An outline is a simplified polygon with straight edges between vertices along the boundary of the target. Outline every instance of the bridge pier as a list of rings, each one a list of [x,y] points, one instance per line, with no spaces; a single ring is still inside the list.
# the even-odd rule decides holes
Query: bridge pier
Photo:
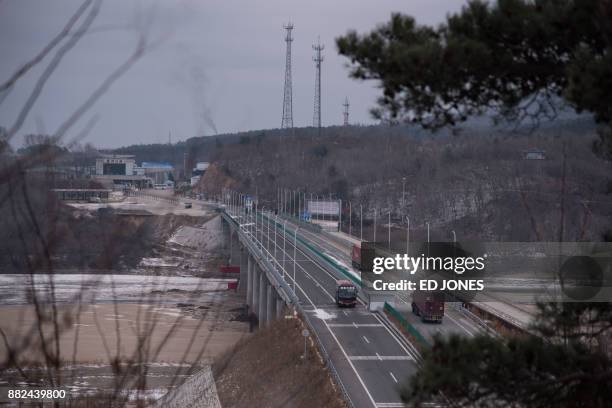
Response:
[[[269,324],[275,319],[275,308],[276,304],[275,299],[275,290],[272,285],[268,284],[267,287],[267,296],[266,319],[266,326],[271,325]]]
[[[253,305],[253,265],[252,258],[248,253],[247,256],[247,293],[246,302],[250,309]]]
[[[277,319],[281,319],[283,316],[284,301],[283,300],[280,296],[277,296],[276,299],[276,317]]]
[[[259,327],[262,328],[266,325],[267,302],[268,286],[269,286],[265,272],[261,271],[259,277],[259,300],[258,298],[259,304],[258,311]]]
[[[257,315],[259,314],[259,309],[258,311],[260,294],[259,293],[259,283],[261,271],[260,271],[256,264],[252,263],[252,298],[251,311]]]

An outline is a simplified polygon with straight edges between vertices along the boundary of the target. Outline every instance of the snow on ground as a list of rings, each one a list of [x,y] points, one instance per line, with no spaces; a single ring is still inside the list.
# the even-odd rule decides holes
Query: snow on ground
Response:
[[[356,279],[361,282],[361,273],[357,271],[329,253],[325,251],[325,255],[331,259],[335,263],[340,267],[342,268]]]
[[[330,313],[326,311],[323,309],[314,309],[313,312],[315,317],[320,319],[323,320],[328,320],[336,318],[336,314]]]
[[[168,243],[195,249],[213,251],[219,248],[223,245],[223,235],[221,227],[221,221],[220,217],[216,217],[204,223],[201,227],[182,226],[178,228],[168,241]]]
[[[104,303],[116,300],[122,302],[141,302],[151,298],[157,293],[186,293],[196,291],[209,292],[227,289],[227,282],[233,279],[207,279],[192,277],[124,275],[66,274],[53,274],[53,284],[57,303],[74,302],[80,291],[84,296],[83,302],[94,301],[98,303]],[[0,305],[12,305],[29,304],[30,288],[33,282],[39,300],[43,301],[48,298],[51,288],[48,274],[35,274],[32,281],[30,275],[6,274],[0,276]],[[22,288],[22,290],[15,290],[15,288]]]

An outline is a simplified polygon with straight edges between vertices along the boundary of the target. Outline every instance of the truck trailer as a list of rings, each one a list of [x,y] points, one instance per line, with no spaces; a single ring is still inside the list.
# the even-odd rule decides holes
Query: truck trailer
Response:
[[[352,250],[352,265],[356,268],[361,271],[371,272],[373,268],[373,261],[375,257],[375,248],[373,242],[362,241],[358,244],[353,245]]]
[[[441,323],[444,315],[444,294],[438,292],[416,291],[412,293],[412,311],[416,316],[420,316],[422,322],[432,322]]]

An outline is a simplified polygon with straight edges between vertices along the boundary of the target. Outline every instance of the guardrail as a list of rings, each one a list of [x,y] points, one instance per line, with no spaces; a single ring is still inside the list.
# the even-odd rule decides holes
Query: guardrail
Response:
[[[351,273],[345,268],[339,265],[332,259],[327,255],[317,249],[311,244],[298,235],[297,239],[302,245],[306,247],[316,255],[326,261],[327,264],[335,270],[358,285],[362,285],[362,280]],[[284,225],[279,223],[272,218],[270,218],[266,215],[263,215],[268,219],[274,223],[277,227],[281,227]],[[295,234],[295,230],[287,229],[291,234]]]
[[[412,326],[405,317],[403,317],[401,313],[394,308],[386,301],[384,305],[384,310],[395,319],[396,319],[405,331],[416,340],[419,345],[424,348],[429,348],[430,345],[417,329]]]
[[[142,191],[138,191],[126,190],[127,196],[130,197],[142,197],[151,199],[157,201],[166,201],[175,204],[179,204],[179,199],[172,197],[166,197],[160,196],[153,194],[147,193]]]

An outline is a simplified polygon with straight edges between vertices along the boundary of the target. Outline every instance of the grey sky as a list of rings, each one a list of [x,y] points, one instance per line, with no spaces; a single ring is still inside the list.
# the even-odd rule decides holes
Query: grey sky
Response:
[[[420,23],[437,24],[450,12],[458,11],[465,1],[461,0],[301,0],[220,0],[164,1],[106,0],[94,26],[105,29],[87,35],[56,70],[15,141],[19,145],[21,136],[28,133],[53,132],[105,77],[127,57],[136,43],[137,35],[133,30],[123,28],[137,26],[144,16],[152,15],[151,38],[166,38],[160,46],[143,57],[81,121],[72,134],[85,126],[86,121],[98,114],[98,121],[86,139],[99,147],[113,147],[136,143],[167,142],[170,131],[174,142],[194,136],[214,134],[213,126],[220,133],[280,127],[285,55],[283,24],[289,20],[294,23],[293,62],[293,106],[295,127],[312,125],[314,89],[314,69],[312,45],[319,35],[326,47],[322,69],[322,121],[325,126],[342,123],[342,101],[346,95],[351,103],[351,122],[372,123],[368,113],[378,93],[374,83],[358,82],[347,78],[346,59],[337,55],[334,39],[351,28],[363,32],[388,19],[391,12],[398,11],[415,16]],[[0,0],[0,80],[4,80],[45,45],[51,37],[59,32],[81,1]],[[35,79],[48,61],[48,57],[41,66],[33,70],[13,90],[0,107],[0,126],[11,127],[19,109],[31,91]]]

